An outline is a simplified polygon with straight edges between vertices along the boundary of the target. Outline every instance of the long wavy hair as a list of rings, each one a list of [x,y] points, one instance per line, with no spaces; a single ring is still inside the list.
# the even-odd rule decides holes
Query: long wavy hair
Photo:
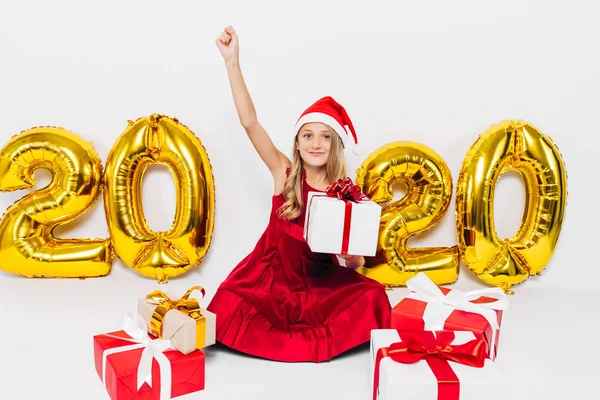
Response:
[[[301,214],[303,204],[302,197],[302,176],[304,169],[303,161],[298,150],[296,148],[298,137],[297,134],[294,139],[292,163],[291,168],[284,185],[283,194],[285,201],[283,205],[278,209],[278,214],[281,219],[292,220],[298,218]],[[329,154],[329,158],[326,167],[326,177],[329,182],[333,182],[346,177],[346,169],[343,152],[344,148],[341,140],[337,133],[329,126],[327,126],[331,136],[331,146]]]

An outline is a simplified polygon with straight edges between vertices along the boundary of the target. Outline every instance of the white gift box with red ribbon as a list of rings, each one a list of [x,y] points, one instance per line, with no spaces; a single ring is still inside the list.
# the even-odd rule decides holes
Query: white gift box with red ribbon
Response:
[[[309,192],[308,196],[304,228],[304,238],[312,251],[318,253],[343,254],[365,256],[373,256],[376,254],[381,213],[381,206],[370,200],[350,201],[327,196],[324,192]]]
[[[448,362],[458,382],[458,390],[450,390],[450,394],[444,392],[442,386],[453,383],[449,381],[440,381],[432,367],[424,360],[408,363],[397,362],[389,357],[381,358],[377,370],[378,353],[380,349],[390,347],[393,343],[402,342],[401,336],[396,329],[377,329],[371,331],[371,372],[370,379],[373,396],[380,400],[405,399],[458,400],[503,400],[508,399],[508,381],[492,360],[486,358],[482,368],[478,368],[452,361]],[[476,339],[472,332],[453,332],[455,338],[452,342],[451,346],[460,346]],[[376,374],[378,379],[375,383]]]

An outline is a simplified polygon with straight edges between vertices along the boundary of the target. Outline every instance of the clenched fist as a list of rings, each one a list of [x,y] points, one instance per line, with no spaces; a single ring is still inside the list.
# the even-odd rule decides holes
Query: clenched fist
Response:
[[[225,61],[225,62],[238,61],[239,53],[239,43],[237,35],[233,27],[228,25],[219,36],[216,40],[216,44],[219,50]]]

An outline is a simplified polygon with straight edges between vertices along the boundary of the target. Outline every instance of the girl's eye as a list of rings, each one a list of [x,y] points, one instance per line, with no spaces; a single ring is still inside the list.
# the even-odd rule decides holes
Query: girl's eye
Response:
[[[329,134],[325,134],[327,135],[324,135],[324,138],[329,140],[331,137]]]
[[[308,138],[312,135],[309,133],[305,133],[304,136],[306,138]]]

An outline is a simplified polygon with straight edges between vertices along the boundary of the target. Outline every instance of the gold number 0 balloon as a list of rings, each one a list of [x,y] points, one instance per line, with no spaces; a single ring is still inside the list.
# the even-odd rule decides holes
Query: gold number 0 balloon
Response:
[[[56,226],[68,223],[91,208],[94,202],[100,196],[102,172],[101,161],[94,150],[93,145],[82,140],[79,136],[62,128],[52,127],[40,127],[28,130],[14,136],[0,151],[0,191],[11,191],[33,187],[35,183],[33,172],[40,167],[52,171],[52,179],[49,185],[27,195],[8,208],[0,223],[0,268],[6,271],[30,277],[93,277],[106,275],[110,271],[113,255],[109,239],[60,239],[53,236],[52,231]]]
[[[397,182],[403,183],[407,188],[406,195],[400,200],[387,205],[382,211],[377,255],[373,258],[367,258],[366,268],[360,268],[359,272],[389,287],[405,285],[406,281],[420,272],[425,272],[436,284],[453,283],[458,277],[459,265],[458,248],[454,247],[421,248],[409,249],[406,244],[409,237],[430,229],[443,217],[449,206],[452,194],[452,180],[450,171],[441,157],[427,146],[413,142],[394,142],[384,146],[367,157],[357,172],[356,181],[364,193],[377,203],[385,203],[393,200],[392,186]]]
[[[566,184],[567,176],[561,155],[549,137],[525,122],[504,121],[484,132],[469,150],[463,163],[458,182],[456,205],[456,214],[459,245],[463,262],[485,282],[500,287],[507,293],[511,293],[510,286],[523,282],[531,274],[540,274],[552,256],[558,239],[565,211],[567,193]],[[508,169],[518,171],[524,177],[527,189],[525,210],[520,228],[512,238],[500,239],[495,231],[493,207],[494,189],[499,176]]]
[[[128,127],[117,140],[108,157],[105,176],[105,210],[113,245],[118,256],[128,265],[143,275],[154,278],[161,282],[167,282],[168,278],[182,274],[195,264],[199,264],[209,247],[213,230],[215,202],[214,185],[212,170],[207,154],[199,139],[186,127],[174,119],[154,114],[149,117],[140,118],[135,122],[130,121]],[[145,221],[141,200],[141,184],[145,170],[152,164],[164,164],[173,174],[176,186],[176,214],[172,225],[166,232],[153,232]]]

